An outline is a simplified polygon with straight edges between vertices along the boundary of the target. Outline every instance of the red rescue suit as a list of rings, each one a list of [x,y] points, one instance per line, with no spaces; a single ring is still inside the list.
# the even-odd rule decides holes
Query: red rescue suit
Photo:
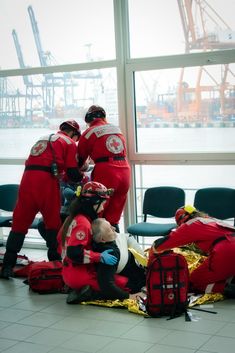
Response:
[[[92,122],[90,123],[90,127],[84,131],[79,140],[78,147],[79,163],[81,167],[89,157],[93,160],[95,165],[92,174],[92,180],[103,184],[108,188],[114,188],[114,193],[106,206],[102,216],[108,220],[113,225],[118,224],[127,199],[127,195],[130,185],[130,167],[126,155],[126,145],[124,137],[119,127],[109,124],[103,118],[97,118]]]
[[[64,282],[71,288],[77,290],[84,286],[89,285],[93,288],[91,289],[98,291],[100,290],[97,279],[95,264],[100,262],[101,254],[91,250],[91,243],[92,239],[91,228],[91,220],[86,216],[82,214],[78,214],[73,220],[69,227],[64,246],[61,243],[62,228],[60,231],[57,238],[58,244],[58,251],[61,255],[63,262],[63,271],[62,271]],[[115,275],[115,283],[124,289],[128,280],[127,278],[119,275]]]
[[[211,218],[196,217],[188,221],[172,231],[169,235],[154,242],[154,247],[157,252],[160,252],[192,243],[193,243],[206,254],[209,255],[207,257],[201,265],[191,273],[190,278],[193,289],[201,293],[224,293],[224,289],[227,282],[233,276],[235,276],[235,228],[224,222]]]
[[[14,232],[26,234],[37,213],[40,211],[43,217],[46,229],[53,229],[58,231],[61,225],[60,212],[61,204],[59,179],[52,175],[51,170],[51,166],[53,159],[53,153],[54,153],[56,163],[58,167],[59,174],[62,174],[70,168],[78,168],[77,161],[77,147],[75,142],[65,133],[59,131],[51,136],[51,144],[54,152],[52,152],[49,142],[49,135],[44,137],[37,141],[31,149],[30,154],[25,163],[25,170],[23,174],[19,189],[18,201],[14,210],[12,230]]]

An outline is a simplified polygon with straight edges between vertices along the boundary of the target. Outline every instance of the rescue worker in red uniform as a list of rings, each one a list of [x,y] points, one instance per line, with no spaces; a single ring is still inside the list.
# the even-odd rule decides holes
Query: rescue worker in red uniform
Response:
[[[101,107],[97,105],[92,105],[88,110],[85,116],[85,122],[89,125],[88,129],[84,131],[79,140],[78,146],[79,166],[83,165],[90,156],[94,163],[94,168],[92,174],[92,180],[102,183],[108,188],[113,188],[114,192],[107,205],[102,216],[107,219],[115,228],[118,233],[119,231],[119,227],[118,225],[125,205],[130,184],[130,167],[127,158],[126,145],[124,137],[119,127],[107,123],[105,110]]]
[[[62,273],[64,281],[72,290],[68,295],[67,300],[67,304],[75,304],[87,300],[102,299],[102,294],[98,284],[97,277],[96,264],[101,263],[112,266],[117,263],[117,259],[112,253],[112,249],[106,250],[100,253],[92,250],[92,236],[91,225],[92,221],[98,217],[99,213],[103,211],[106,202],[114,190],[108,189],[101,183],[90,181],[82,187],[78,187],[75,198],[70,205],[70,214],[65,221],[58,235],[59,252],[61,252],[63,263],[63,268]],[[115,275],[116,284],[124,288],[128,280],[127,278],[119,275]]]
[[[1,277],[7,279],[13,276],[13,268],[16,264],[17,254],[21,249],[26,235],[30,226],[38,212],[42,214],[46,230],[45,238],[48,249],[48,260],[60,259],[57,249],[57,244],[56,237],[61,225],[60,210],[61,206],[60,185],[60,176],[65,175],[73,182],[77,182],[81,180],[83,176],[78,169],[77,148],[75,139],[79,139],[81,133],[80,128],[76,121],[72,120],[64,121],[60,126],[60,129],[57,133],[45,136],[39,139],[31,149],[30,154],[25,163],[25,169],[20,184],[17,203],[14,210],[12,228],[9,234],[6,246]]]
[[[181,208],[176,211],[175,218],[178,227],[166,236],[156,240],[153,244],[153,251],[159,253],[173,248],[182,246],[193,243],[207,256],[203,263],[190,274],[191,290],[201,293],[221,293],[231,297],[235,295],[234,284],[230,282],[235,274],[235,228],[220,220],[211,217],[204,213],[199,211],[192,206],[188,205]]]

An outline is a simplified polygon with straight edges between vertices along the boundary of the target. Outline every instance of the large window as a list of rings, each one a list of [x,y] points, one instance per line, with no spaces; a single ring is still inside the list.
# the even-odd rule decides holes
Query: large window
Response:
[[[203,185],[234,186],[235,145],[234,138],[235,116],[235,28],[234,23],[235,1],[231,0],[85,0],[49,1],[31,0],[1,0],[0,25],[2,48],[0,59],[0,132],[1,146],[0,153],[1,173],[0,182],[19,182],[22,174],[24,161],[33,142],[43,134],[56,130],[64,119],[75,118],[84,130],[84,112],[89,105],[96,103],[105,107],[109,122],[119,124],[127,139],[129,161],[132,167],[133,177],[128,206],[125,210],[122,225],[122,230],[135,221],[140,213],[143,190],[153,185],[178,185],[186,189],[190,200],[190,194]],[[135,200],[138,207],[137,212],[133,206]]]
[[[235,48],[235,33],[234,22],[235,2],[232,0],[158,0],[129,0],[130,38],[131,57],[144,57],[168,55],[202,51]]]
[[[73,118],[79,123],[82,130],[86,128],[84,119],[85,113],[88,107],[93,104],[99,104],[105,107],[111,123],[118,124],[117,92],[116,69],[104,69],[74,72],[68,72],[40,75],[32,75],[20,77],[16,77],[0,78],[0,86],[1,90],[0,103],[0,136],[2,147],[0,150],[0,158],[26,158],[33,143],[40,137],[53,130],[57,130],[62,121]]]
[[[163,70],[153,70],[135,73],[136,120],[137,132],[137,151],[141,153],[182,152],[228,152],[235,151],[235,141],[233,138],[235,131],[235,64],[228,65],[217,65],[198,67],[192,67]]]
[[[91,0],[50,0],[46,1],[34,0],[1,0],[0,7],[1,8],[0,15],[1,51],[0,65],[1,69],[23,67],[49,66],[54,65],[92,61],[97,61],[111,59],[115,58],[114,24],[113,9],[113,0],[101,0],[97,1]]]

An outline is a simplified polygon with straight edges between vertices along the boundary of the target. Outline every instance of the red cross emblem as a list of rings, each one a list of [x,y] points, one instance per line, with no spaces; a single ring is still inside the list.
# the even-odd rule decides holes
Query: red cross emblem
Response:
[[[120,137],[115,135],[112,135],[108,137],[106,141],[106,146],[109,151],[115,154],[121,153],[124,149],[123,143]]]
[[[47,141],[38,141],[32,148],[30,154],[33,156],[37,156],[43,153],[47,147]]]

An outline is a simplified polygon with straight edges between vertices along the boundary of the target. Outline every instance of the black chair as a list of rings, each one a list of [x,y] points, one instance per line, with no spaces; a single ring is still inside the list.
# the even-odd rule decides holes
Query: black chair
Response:
[[[19,186],[18,184],[6,184],[4,185],[0,185],[0,209],[1,211],[10,212],[11,214],[9,215],[0,215],[0,227],[11,227],[12,218],[12,213],[15,206],[17,198]]]
[[[158,218],[167,218],[165,219],[173,218],[177,209],[181,207],[185,204],[185,191],[179,187],[167,186],[161,186],[159,187],[153,187],[149,188],[145,191],[143,203],[143,222],[141,222],[131,225],[126,229],[128,233],[134,236],[138,239],[139,236],[148,237],[164,236],[168,234],[173,229],[177,226],[175,222],[161,223],[159,222]],[[154,217],[154,222],[147,222],[148,216]]]
[[[202,188],[197,190],[195,194],[194,201],[194,207],[199,210],[203,212],[207,213],[211,216],[222,220],[233,219],[234,224],[235,226],[235,189],[231,188],[223,187],[209,187],[207,188]]]
[[[0,227],[11,227],[12,223],[13,211],[15,207],[18,195],[19,185],[17,184],[2,184],[4,185],[0,185],[0,211],[3,211],[11,214],[7,215],[0,215]],[[37,229],[38,220],[36,217],[35,219],[31,225],[30,228],[35,229]]]

